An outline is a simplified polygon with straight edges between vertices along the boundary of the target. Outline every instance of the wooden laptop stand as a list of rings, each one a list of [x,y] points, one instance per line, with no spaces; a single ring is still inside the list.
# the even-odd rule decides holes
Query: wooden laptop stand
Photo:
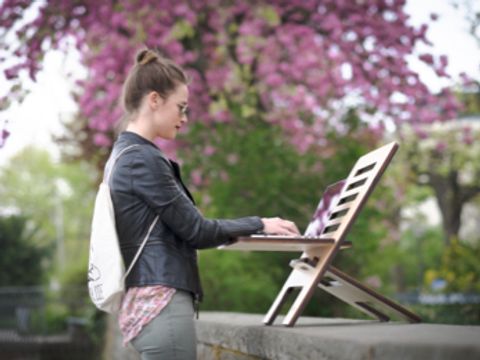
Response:
[[[339,250],[352,245],[344,240],[364,204],[397,150],[399,144],[392,142],[359,158],[350,173],[341,192],[338,202],[333,208],[320,236],[310,239],[303,237],[299,238],[276,236],[269,236],[264,238],[242,237],[234,244],[222,247],[227,250],[262,251],[303,251],[300,258],[291,261],[290,265],[293,269],[290,275],[270,308],[263,321],[267,325],[272,325],[287,297],[295,289],[301,289],[283,321],[283,325],[293,326],[311,298],[316,288],[319,287],[363,312],[382,321],[390,320],[388,312],[393,313],[410,322],[421,322],[419,317],[397,303],[383,296],[332,266],[331,263]]]

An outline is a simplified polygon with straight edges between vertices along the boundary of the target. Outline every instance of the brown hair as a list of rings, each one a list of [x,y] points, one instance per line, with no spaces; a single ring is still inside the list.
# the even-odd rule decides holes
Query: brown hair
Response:
[[[122,102],[124,109],[127,113],[132,113],[139,109],[143,96],[152,91],[157,92],[161,97],[165,99],[181,84],[188,84],[188,79],[184,71],[172,61],[164,57],[157,51],[148,49],[144,49],[137,53],[135,60],[135,64],[132,68],[124,84],[123,89]]]

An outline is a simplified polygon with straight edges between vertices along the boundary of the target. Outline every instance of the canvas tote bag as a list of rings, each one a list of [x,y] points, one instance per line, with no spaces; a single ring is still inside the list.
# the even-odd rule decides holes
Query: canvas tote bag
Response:
[[[88,276],[88,285],[90,298],[97,308],[108,313],[115,313],[120,309],[121,301],[124,294],[125,288],[124,282],[140,255],[159,217],[157,215],[150,226],[144,239],[129,267],[126,272],[121,253],[115,224],[115,220],[113,204],[111,198],[109,184],[110,175],[117,160],[124,152],[139,145],[131,145],[122,150],[114,159],[107,174],[100,186],[96,197],[91,228]]]

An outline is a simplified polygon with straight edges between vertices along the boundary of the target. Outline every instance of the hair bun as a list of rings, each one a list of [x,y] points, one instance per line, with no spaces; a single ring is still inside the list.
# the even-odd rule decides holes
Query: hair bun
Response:
[[[139,52],[136,57],[136,63],[140,65],[145,65],[158,59],[158,55],[156,54],[152,51],[148,49],[144,49]]]

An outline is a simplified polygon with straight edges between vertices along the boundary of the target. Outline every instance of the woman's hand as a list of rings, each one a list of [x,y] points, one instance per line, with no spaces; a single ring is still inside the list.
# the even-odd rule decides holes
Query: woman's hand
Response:
[[[264,224],[263,232],[267,234],[276,235],[290,235],[294,236],[296,235],[300,235],[299,231],[295,223],[287,220],[282,219],[278,217],[273,218],[262,218],[263,226]]]

